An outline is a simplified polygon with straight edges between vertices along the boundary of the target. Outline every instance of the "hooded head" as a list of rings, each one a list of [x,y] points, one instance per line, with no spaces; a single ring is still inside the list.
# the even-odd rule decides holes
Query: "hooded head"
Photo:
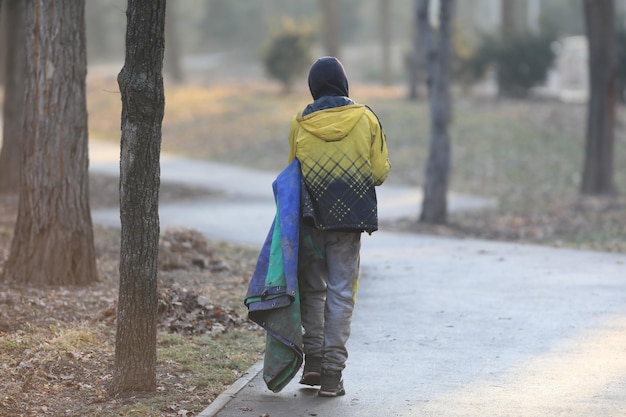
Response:
[[[309,72],[308,83],[313,99],[316,100],[323,96],[349,96],[348,89],[348,82],[345,70],[338,58],[326,56],[316,60],[311,67]]]

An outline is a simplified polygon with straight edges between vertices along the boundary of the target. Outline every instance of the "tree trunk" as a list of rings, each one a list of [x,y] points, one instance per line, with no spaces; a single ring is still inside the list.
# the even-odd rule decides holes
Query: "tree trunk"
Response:
[[[20,193],[18,215],[10,253],[4,272],[5,279],[38,286],[93,283],[97,280],[92,222],[89,208],[87,118],[85,91],[86,63],[84,21],[84,1],[74,0],[26,0],[26,32],[25,54],[26,58],[26,92],[21,154]]]
[[[526,16],[527,20],[526,25],[529,31],[536,34],[540,33],[541,29],[541,0],[527,0],[526,11]]]
[[[139,392],[155,392],[156,386],[157,267],[159,231],[158,203],[160,179],[160,159],[161,129],[164,112],[164,91],[162,74],[164,47],[165,0],[128,0],[125,65],[117,77],[122,99],[122,121],[120,183],[121,234],[120,283],[117,322],[114,377],[110,389],[112,394]]]
[[[510,37],[511,35],[518,34],[527,30],[528,28],[528,4],[526,0],[501,0],[501,31],[503,37]]]
[[[500,0],[501,10],[501,18],[500,35],[502,40],[513,39],[518,36],[523,32],[527,30],[527,5],[526,0]],[[515,94],[508,89],[503,84],[499,75],[498,78],[498,96],[511,96]]]
[[[6,29],[5,31],[6,23],[6,14],[4,9],[5,4],[2,0],[0,0],[0,63],[5,62],[6,52]],[[0,64],[0,85],[4,85],[5,75],[5,65]]]
[[[420,65],[422,54],[420,35],[420,0],[414,0],[413,5],[412,35],[411,44],[412,48],[407,63],[409,74],[409,89],[408,98],[411,100],[417,100],[419,93],[419,81]]]
[[[382,55],[382,81],[383,85],[388,86],[392,84],[391,57],[391,18],[390,9],[391,7],[390,0],[379,0],[380,14],[380,31]]]
[[[320,0],[323,19],[323,28],[324,32],[323,35],[324,43],[327,55],[339,58],[340,41],[339,20],[339,3],[335,0]]]
[[[586,147],[581,192],[588,195],[608,195],[616,192],[613,177],[613,160],[616,93],[616,56],[614,40],[614,29],[613,18],[614,4],[613,0],[584,0],[584,9],[589,49],[589,63],[590,95],[587,107],[587,120]]]
[[[182,82],[184,78],[181,63],[180,45],[179,41],[177,19],[175,11],[176,11],[176,2],[172,2],[168,7],[168,11],[166,15],[165,35],[166,39],[165,46],[166,48],[164,57],[165,61],[165,71],[174,83],[178,83]]]
[[[12,193],[16,194],[19,190],[20,166],[20,147],[22,131],[24,107],[25,83],[24,69],[25,65],[24,44],[25,40],[24,25],[24,0],[4,0],[2,14],[3,23],[1,37],[6,40],[4,52],[6,58],[4,62],[5,77],[8,81],[5,85],[3,113],[3,127],[2,146],[0,152],[0,193]]]
[[[428,20],[429,12],[429,0],[420,0],[419,13],[421,36],[427,56],[429,80],[429,100],[431,112],[431,138],[424,185],[424,197],[420,222],[438,224],[447,222],[447,195],[450,166],[450,157],[451,149],[448,128],[451,118],[451,98],[449,88],[449,83],[452,49],[453,21],[455,0],[440,0],[440,10],[438,39],[433,38],[432,29]]]

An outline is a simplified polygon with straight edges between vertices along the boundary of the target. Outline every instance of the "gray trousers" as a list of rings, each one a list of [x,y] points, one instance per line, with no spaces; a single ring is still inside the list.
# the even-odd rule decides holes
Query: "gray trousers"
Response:
[[[343,370],[348,356],[346,345],[350,332],[352,314],[355,302],[360,262],[361,233],[322,231],[304,225],[301,229],[299,256],[298,274],[302,321],[304,329],[303,343],[305,355],[322,356],[322,368],[333,371]]]

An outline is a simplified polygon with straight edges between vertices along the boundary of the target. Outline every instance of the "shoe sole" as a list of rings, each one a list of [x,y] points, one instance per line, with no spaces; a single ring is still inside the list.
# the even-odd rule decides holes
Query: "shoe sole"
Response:
[[[340,390],[335,392],[333,391],[322,391],[320,390],[318,394],[321,397],[325,397],[329,398],[341,396],[345,395],[345,391],[343,388]]]
[[[317,372],[309,372],[305,374],[304,374],[301,379],[299,383],[304,385],[315,386],[320,386],[321,384],[321,374]]]

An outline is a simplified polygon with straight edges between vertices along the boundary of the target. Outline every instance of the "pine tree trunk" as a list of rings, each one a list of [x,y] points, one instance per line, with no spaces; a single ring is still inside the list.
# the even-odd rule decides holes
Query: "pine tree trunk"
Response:
[[[613,15],[614,7],[613,0],[584,0],[584,8],[589,51],[590,97],[588,102],[587,119],[586,147],[581,192],[590,195],[610,195],[616,191],[613,176],[614,137],[616,94],[616,56],[615,52]]]
[[[129,0],[127,14],[126,53],[124,66],[118,77],[122,100],[122,124],[120,178],[121,240],[119,303],[118,308],[114,376],[110,390],[112,394],[139,392],[154,392],[156,388],[156,331],[157,309],[157,265],[159,233],[158,198],[159,194],[161,129],[164,112],[164,91],[162,73],[164,50],[165,0]]]
[[[19,209],[10,254],[4,270],[5,279],[38,286],[49,285],[84,284],[95,282],[97,278],[92,224],[89,205],[87,119],[85,92],[86,62],[84,20],[84,1],[74,0],[26,0],[26,42],[25,46],[26,66],[26,90],[23,133],[22,137]]]
[[[448,129],[451,118],[451,100],[449,84],[452,49],[452,37],[455,0],[441,0],[438,39],[434,39],[428,18],[429,13],[428,0],[421,0],[419,15],[420,19],[421,35],[427,54],[429,81],[429,99],[431,114],[431,138],[424,185],[424,196],[420,221],[428,223],[438,224],[447,222],[447,196],[451,154],[450,139]]]
[[[24,0],[4,0],[2,7],[2,31],[1,36],[5,45],[4,53],[6,58],[3,65],[6,82],[3,109],[3,119],[2,146],[0,152],[0,193],[9,193],[16,194],[19,190],[20,166],[20,146],[21,140],[24,108],[25,80],[24,70],[25,64],[24,45],[25,41],[24,24]]]

